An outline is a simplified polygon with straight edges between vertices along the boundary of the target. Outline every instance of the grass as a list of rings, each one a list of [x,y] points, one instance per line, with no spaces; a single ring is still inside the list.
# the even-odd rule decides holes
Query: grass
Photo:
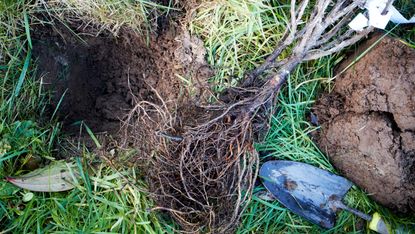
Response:
[[[162,217],[148,211],[153,205],[146,192],[147,188],[139,172],[132,168],[121,167],[116,169],[109,165],[95,154],[81,147],[73,157],[82,173],[81,182],[76,188],[70,191],[61,193],[33,193],[18,188],[5,181],[5,176],[17,176],[27,173],[33,167],[44,165],[58,157],[57,146],[64,144],[67,138],[61,133],[60,123],[54,118],[48,120],[46,113],[50,95],[44,89],[36,72],[36,65],[31,55],[31,48],[30,25],[35,8],[23,0],[15,1],[6,1],[0,2],[0,134],[0,233],[48,233],[52,232],[69,233],[90,233],[94,232],[107,233],[157,233],[172,232],[172,228],[166,222],[162,222]]]
[[[36,193],[30,201],[22,201],[21,197],[30,192],[20,191],[10,184],[3,185],[1,198],[13,204],[15,208],[7,207],[6,219],[2,221],[3,230],[9,230],[15,233],[27,233],[31,232],[44,233],[56,232],[77,233],[109,232],[114,233],[160,233],[161,230],[170,228],[161,224],[153,212],[146,211],[153,205],[144,192],[145,186],[138,178],[138,173],[132,169],[117,172],[103,163],[94,168],[89,167],[89,173],[84,169],[80,159],[78,159],[79,167],[84,172],[81,185],[69,192],[63,193]],[[136,177],[137,181],[124,181],[127,176],[132,179]]]
[[[190,26],[191,31],[203,39],[208,50],[208,62],[216,68],[217,74],[211,81],[217,85],[217,91],[222,91],[225,87],[235,85],[245,72],[251,69],[264,60],[264,56],[271,52],[283,33],[289,16],[287,12],[289,6],[286,1],[277,1],[229,0],[227,1],[211,1],[203,3],[199,8],[196,16]],[[337,173],[326,157],[313,142],[310,134],[318,128],[309,123],[308,118],[311,108],[319,92],[330,89],[332,85],[333,67],[342,59],[342,53],[309,63],[303,64],[291,75],[287,85],[280,94],[276,114],[272,117],[271,126],[265,141],[257,145],[258,151],[272,152],[272,154],[265,156],[260,160],[270,159],[283,159],[304,162]],[[264,201],[254,196],[252,201],[242,217],[242,222],[237,233],[350,233],[359,232],[357,228],[359,219],[355,216],[343,211],[338,215],[336,226],[330,230],[324,230],[293,214],[277,202],[270,202]],[[415,222],[414,218],[399,218],[375,203],[361,190],[354,186],[345,198],[347,204],[368,213],[379,212],[389,222],[394,225],[401,224],[411,224]],[[399,36],[411,46],[415,45],[413,38],[413,29],[405,30],[398,27],[392,31],[393,35]],[[263,190],[263,187],[257,187],[256,191]],[[401,1],[405,9],[405,1]]]
[[[49,12],[51,16],[57,16],[61,21],[66,22],[71,21],[71,19],[79,21],[81,19],[90,27],[91,31],[96,31],[97,34],[104,31],[108,31],[116,35],[118,35],[120,29],[125,26],[131,29],[137,33],[142,33],[157,27],[157,23],[155,20],[157,16],[167,13],[174,9],[170,6],[165,6],[158,4],[151,0],[137,0],[133,1],[129,0],[90,0],[86,1],[82,0],[53,0],[46,4],[45,9]]]
[[[216,91],[221,91],[227,87],[236,85],[246,71],[253,68],[269,54],[280,39],[285,28],[284,22],[288,16],[284,15],[283,7],[272,7],[264,1],[248,0],[241,1],[237,0],[229,0],[227,1],[208,1],[202,4],[196,9],[198,13],[191,23],[190,28],[191,32],[200,36],[204,41],[207,48],[207,59],[210,64],[217,69],[216,74],[212,81],[215,85]]]
[[[331,76],[331,66],[327,66],[327,63],[333,65],[336,61],[336,57],[332,57],[316,61],[312,70],[301,67],[291,76],[284,92],[280,95],[278,109],[276,113],[272,118],[271,127],[265,142],[257,146],[258,150],[263,151],[272,152],[272,154],[266,156],[261,160],[270,159],[281,159],[303,162],[337,173],[326,157],[314,143],[310,134],[319,128],[310,124],[308,120],[308,116],[317,94],[323,88],[321,83],[318,78]],[[240,233],[255,233],[259,232],[270,233],[352,233],[357,232],[357,225],[360,219],[350,213],[342,211],[338,216],[336,226],[329,230],[322,229],[287,211],[282,205],[277,202],[268,203],[255,197],[243,217],[243,222],[240,228]],[[397,217],[371,200],[364,192],[354,185],[345,198],[346,204],[370,214],[374,212],[378,212],[390,222],[396,225]],[[314,81],[301,85],[303,81],[310,79]],[[412,222],[407,220],[400,220],[401,223]],[[259,187],[258,191],[264,189]]]
[[[31,155],[42,155],[49,158],[51,149],[50,147],[54,140],[55,133],[53,129],[57,126],[51,122],[48,126],[42,127],[39,126],[34,115],[37,112],[40,116],[44,111],[44,105],[48,99],[42,91],[38,81],[31,79],[36,73],[31,69],[33,66],[30,59],[31,50],[29,42],[29,37],[25,32],[25,24],[19,25],[15,18],[21,16],[22,20],[26,13],[19,10],[26,6],[20,1],[8,6],[2,5],[0,9],[3,11],[0,15],[2,24],[0,28],[0,37],[3,39],[1,45],[1,52],[2,58],[0,68],[1,83],[0,84],[0,143],[1,147],[0,166],[0,176],[5,172],[9,173],[11,168],[17,166],[19,161],[23,158],[31,157]],[[9,21],[17,24],[7,24],[8,20]]]
[[[81,183],[73,190],[62,193],[33,193],[15,187],[4,180],[5,176],[25,174],[30,164],[45,164],[58,157],[57,146],[66,143],[59,121],[45,118],[50,96],[43,88],[36,72],[36,66],[31,55],[30,25],[33,19],[34,8],[24,0],[5,0],[0,2],[0,228],[1,232],[28,233],[58,232],[63,233],[85,232],[120,233],[157,233],[172,232],[175,226],[168,219],[147,210],[155,205],[148,197],[142,175],[133,168],[110,166],[103,158],[107,152],[100,156],[80,146],[73,158],[82,172]],[[236,84],[246,71],[261,63],[281,38],[288,18],[287,5],[278,1],[238,0],[217,0],[205,2],[195,10],[196,14],[189,26],[192,33],[199,35],[205,43],[208,53],[207,60],[218,71],[211,81],[217,92]],[[291,76],[279,99],[278,109],[271,122],[271,128],[265,141],[256,147],[261,151],[273,151],[268,157],[305,162],[335,172],[327,157],[319,151],[309,135],[318,128],[308,123],[307,117],[318,92],[331,87],[332,68],[343,58],[340,54],[302,65]],[[153,7],[159,7],[146,0],[131,1],[97,0],[86,1],[74,0],[52,1],[47,11],[57,13],[62,21],[69,15],[86,19],[100,30],[108,30],[116,34],[123,25],[139,32],[153,23],[146,16],[155,12]],[[266,202],[254,196],[242,219],[237,233],[356,233],[359,219],[349,213],[341,212],[338,216],[337,225],[331,230],[323,230],[291,213],[277,202]],[[397,217],[375,203],[360,189],[353,187],[346,197],[346,203],[367,212],[379,211],[391,223],[412,223],[414,219]],[[414,47],[414,29],[404,30],[400,27],[392,32]],[[411,0],[400,0],[403,6]],[[173,8],[169,7],[160,11],[168,11]]]

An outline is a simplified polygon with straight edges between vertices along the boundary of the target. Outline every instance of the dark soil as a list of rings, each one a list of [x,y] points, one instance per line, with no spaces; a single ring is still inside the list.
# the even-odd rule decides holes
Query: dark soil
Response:
[[[197,72],[198,80],[204,80],[213,74],[204,61],[205,50],[201,41],[180,30],[174,25],[165,25],[159,34],[152,34],[148,41],[146,35],[138,35],[123,29],[118,38],[109,35],[101,34],[97,36],[88,36],[78,31],[82,40],[64,27],[60,25],[52,26],[39,26],[34,30],[33,41],[33,53],[38,59],[38,72],[42,78],[42,82],[53,94],[51,114],[63,98],[57,113],[59,118],[63,121],[65,130],[70,133],[79,132],[79,122],[83,121],[96,133],[106,132],[112,134],[116,133],[120,128],[120,122],[132,108],[137,100],[146,100],[155,103],[159,102],[156,92],[167,102],[176,102],[180,98],[185,98],[185,91],[175,73],[191,79]]]
[[[378,202],[400,212],[407,212],[415,209],[415,62],[415,51],[398,40],[386,37],[374,48],[351,68],[337,78],[333,92],[329,94],[322,95],[314,107],[314,111],[321,125],[321,130],[316,138],[320,148],[328,154],[332,163],[348,178],[362,188]],[[352,59],[369,46],[378,38],[374,38],[363,45],[359,52]],[[352,60],[344,62],[341,66],[346,67]]]

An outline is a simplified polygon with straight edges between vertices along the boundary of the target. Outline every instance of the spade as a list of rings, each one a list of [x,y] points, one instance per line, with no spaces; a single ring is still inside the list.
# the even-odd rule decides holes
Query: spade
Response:
[[[328,229],[334,227],[336,219],[336,212],[341,209],[346,210],[369,222],[369,228],[379,233],[384,234],[392,233],[389,226],[384,222],[377,212],[372,216],[347,206],[341,201],[351,187],[353,183],[342,177],[316,167],[304,163],[289,161],[277,160],[264,163],[260,169],[259,175],[265,187],[277,200],[294,213],[303,217],[315,224]],[[407,233],[402,230],[394,230],[393,233]]]

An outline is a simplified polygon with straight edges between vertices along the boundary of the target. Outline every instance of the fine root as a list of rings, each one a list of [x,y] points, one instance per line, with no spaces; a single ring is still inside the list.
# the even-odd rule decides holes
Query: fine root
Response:
[[[150,185],[150,189],[158,205],[153,210],[166,210],[189,232],[209,231],[222,232],[234,228],[242,212],[250,199],[257,173],[258,157],[253,147],[252,124],[248,114],[239,117],[231,114],[217,116],[218,119],[209,123],[208,119],[215,119],[212,115],[218,114],[218,111],[202,110],[196,106],[189,114],[189,106],[185,107],[187,113],[176,113],[172,115],[173,111],[167,109],[166,104],[157,105],[143,101],[137,104],[128,117],[124,127],[127,139],[139,150],[138,157],[139,165],[144,166]],[[194,127],[188,125],[186,118],[193,118],[197,116]],[[204,122],[209,124],[197,124],[197,122]]]

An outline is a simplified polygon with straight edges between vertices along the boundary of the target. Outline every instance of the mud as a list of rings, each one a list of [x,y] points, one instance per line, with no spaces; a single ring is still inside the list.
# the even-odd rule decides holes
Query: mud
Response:
[[[121,31],[118,37],[103,33],[97,36],[89,36],[80,31],[76,31],[77,36],[62,25],[58,24],[54,26],[39,26],[35,28],[33,38],[33,53],[38,62],[38,72],[45,87],[52,92],[52,99],[51,114],[58,107],[57,115],[64,124],[65,131],[72,133],[79,131],[79,124],[82,120],[96,133],[106,133],[115,134],[120,128],[122,120],[137,101],[144,100],[156,103],[160,102],[159,97],[168,103],[188,98],[186,90],[181,80],[177,78],[176,73],[190,80],[197,75],[200,82],[206,84],[205,80],[212,75],[212,71],[206,64],[204,58],[205,52],[202,42],[183,31],[176,25],[164,25],[160,32],[152,34],[148,37],[131,32],[126,29]]]
[[[386,37],[374,48],[351,68],[337,78],[333,92],[321,96],[314,107],[313,111],[321,125],[321,130],[317,133],[316,140],[319,146],[329,157],[331,161],[344,175],[355,183],[381,204],[400,212],[407,212],[415,209],[415,94],[415,51],[398,40]],[[358,53],[351,57],[352,60],[362,51],[372,44],[377,38],[375,37],[362,45]],[[344,67],[350,64],[350,59],[339,66]]]

